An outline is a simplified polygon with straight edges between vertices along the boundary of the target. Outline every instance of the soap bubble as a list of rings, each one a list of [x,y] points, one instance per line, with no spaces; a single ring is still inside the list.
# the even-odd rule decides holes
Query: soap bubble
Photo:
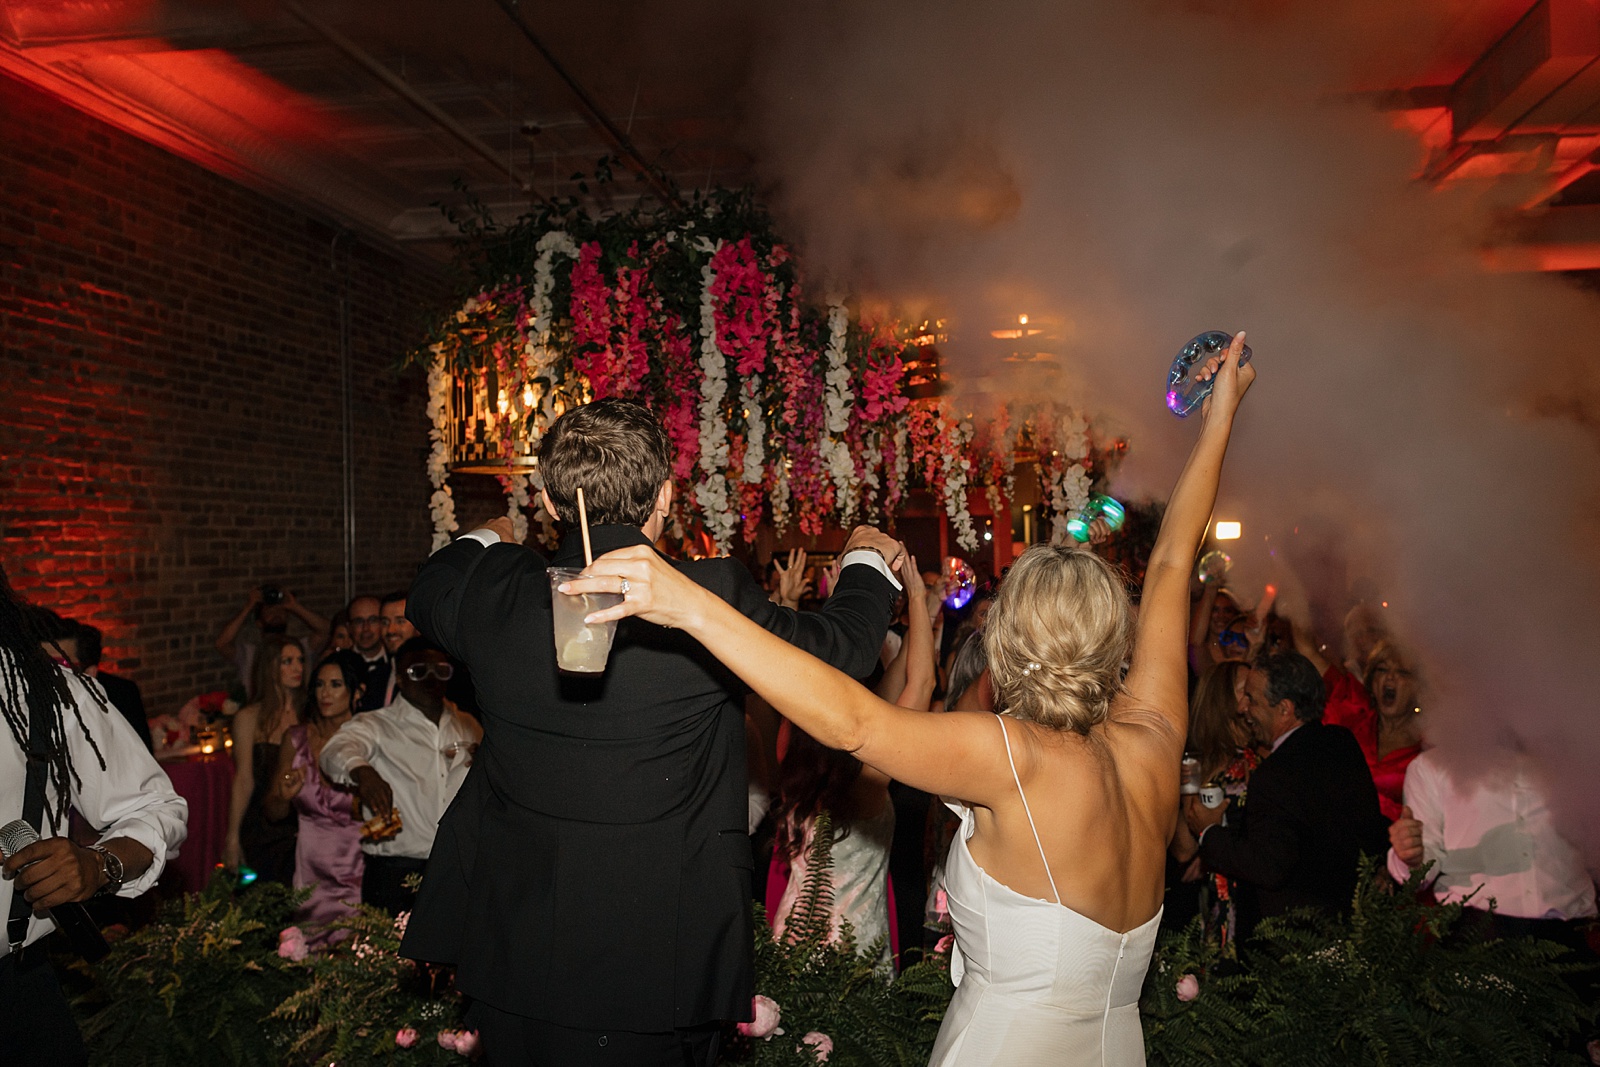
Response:
[[[1091,525],[1097,519],[1103,520],[1110,531],[1115,532],[1120,529],[1125,520],[1125,510],[1119,502],[1108,496],[1101,494],[1093,494],[1076,516],[1068,520],[1067,531],[1077,542],[1089,542],[1091,535]]]
[[[1206,553],[1200,558],[1197,568],[1197,575],[1200,581],[1204,584],[1220,583],[1225,580],[1231,567],[1232,561],[1228,555],[1220,550],[1213,550]]]
[[[1233,335],[1223,331],[1209,331],[1192,338],[1173,360],[1168,377],[1166,396],[1167,407],[1180,418],[1186,417],[1199,408],[1212,391],[1215,381],[1215,375],[1201,382],[1194,377],[1211,357],[1225,354],[1231,344]],[[1241,367],[1251,359],[1251,349],[1245,344],[1240,357]]]
[[[972,566],[963,559],[954,556],[945,558],[942,571],[942,578],[945,591],[944,603],[953,610],[959,610],[971,600],[976,587],[977,575]]]

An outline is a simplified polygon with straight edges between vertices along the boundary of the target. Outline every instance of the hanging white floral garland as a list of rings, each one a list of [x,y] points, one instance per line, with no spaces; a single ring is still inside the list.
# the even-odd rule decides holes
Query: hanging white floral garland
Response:
[[[512,525],[514,539],[519,543],[526,543],[528,532],[528,520],[526,511],[530,498],[529,485],[530,481],[527,475],[513,474],[504,479],[508,500],[508,510],[507,515]]]
[[[748,484],[760,484],[765,476],[766,459],[764,442],[765,430],[764,412],[759,399],[762,383],[760,373],[751,373],[741,387],[740,402],[745,415],[747,438],[742,471],[742,481]]]
[[[543,424],[547,425],[557,417],[554,409],[555,389],[539,387],[535,379],[550,376],[549,372],[556,359],[556,354],[550,345],[554,320],[553,293],[555,286],[555,256],[560,255],[570,259],[578,259],[581,252],[576,241],[564,231],[551,231],[540,238],[536,246],[537,254],[529,300],[531,322],[524,350],[527,361],[529,386],[543,395],[534,399],[540,406]]]
[[[701,340],[699,364],[703,373],[699,411],[700,453],[698,461],[703,477],[694,489],[708,531],[720,552],[725,553],[730,549],[737,520],[730,506],[726,475],[729,453],[727,427],[722,408],[727,390],[726,358],[717,345],[715,326],[714,272],[709,260],[702,269],[701,318],[699,329]],[[702,237],[696,246],[713,257],[722,244]]]
[[[1090,450],[1087,422],[1075,411],[1069,410],[1062,415],[1057,436],[1057,450],[1064,462],[1053,471],[1050,481],[1050,502],[1052,514],[1051,544],[1065,544],[1068,538],[1067,523],[1082,510],[1090,495],[1091,484],[1086,465]]]
[[[432,552],[449,544],[452,535],[458,528],[451,489],[447,483],[450,456],[449,425],[449,409],[453,377],[447,372],[441,345],[434,345],[431,350],[434,358],[429,366],[427,413],[431,423],[429,433],[431,444],[427,465],[427,474],[433,490],[430,502],[430,512],[433,524]]]
[[[970,420],[962,419],[956,425],[950,438],[946,440],[942,460],[943,464],[945,496],[944,503],[954,531],[957,543],[969,552],[977,551],[978,537],[968,508],[967,493],[969,459],[966,452],[974,433]]]
[[[840,511],[842,527],[848,528],[853,524],[858,495],[855,491],[855,467],[845,436],[849,423],[849,414],[854,397],[850,385],[846,345],[849,320],[848,311],[842,303],[833,300],[829,308],[829,338],[826,352],[825,395],[826,432],[820,443],[821,457],[835,485],[837,505]]]
[[[862,491],[854,495],[866,498],[869,502],[870,511],[865,517],[865,522],[876,523],[882,519],[881,508],[882,499],[879,492],[882,482],[880,473],[883,463],[882,434],[877,430],[864,435],[862,456],[863,468],[861,479]]]

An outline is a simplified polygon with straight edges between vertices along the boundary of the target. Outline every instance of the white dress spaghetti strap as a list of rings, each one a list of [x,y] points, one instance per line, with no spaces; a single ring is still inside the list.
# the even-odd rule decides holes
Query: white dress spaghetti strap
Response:
[[[1118,933],[1058,903],[1022,895],[995,880],[973,860],[967,844],[975,829],[971,808],[946,801],[962,821],[946,862],[944,885],[956,938],[950,966],[957,988],[940,1030],[930,1061],[931,1067],[1135,1067],[1146,1062],[1137,1000],[1154,950],[1161,912],[1129,933]],[[1034,822],[1012,760],[1012,770],[1031,826]],[[1041,845],[1040,854],[1053,891],[1055,884]],[[1003,718],[1001,724],[1010,758],[1009,738]]]

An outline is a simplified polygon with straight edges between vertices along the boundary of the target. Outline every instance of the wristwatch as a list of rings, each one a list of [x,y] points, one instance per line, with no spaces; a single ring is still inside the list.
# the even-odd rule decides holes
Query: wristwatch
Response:
[[[125,880],[125,868],[120,858],[101,844],[85,846],[90,850],[100,855],[102,860],[102,872],[106,879],[105,883],[94,895],[98,897],[113,895],[121,889]]]

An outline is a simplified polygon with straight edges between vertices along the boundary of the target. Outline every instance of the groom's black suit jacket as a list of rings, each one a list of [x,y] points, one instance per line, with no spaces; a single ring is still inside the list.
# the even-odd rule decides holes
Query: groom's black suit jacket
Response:
[[[583,566],[575,534],[549,562],[524,546],[459,540],[432,555],[409,591],[407,614],[420,631],[469,666],[483,716],[484,738],[469,775],[443,819],[401,950],[407,957],[456,964],[459,990],[500,1010],[576,1028],[662,1032],[715,1020],[749,1020],[753,977],[751,903],[752,852],[747,833],[747,780],[741,683],[687,634],[631,618],[620,621],[606,673],[592,678],[558,674],[555,664],[547,566]],[[822,612],[801,614],[772,604],[740,562],[724,558],[672,564],[773,633],[856,677],[871,671],[888,625],[895,593],[889,581],[872,566],[848,566]],[[604,526],[591,530],[595,554],[648,542],[638,527]]]
[[[1199,852],[1207,867],[1231,880],[1242,935],[1250,934],[1260,919],[1279,915],[1300,906],[1336,913],[1350,909],[1361,852],[1381,856],[1387,847],[1387,822],[1382,816],[1370,771],[1356,739],[1343,727],[1310,720],[1296,729],[1250,774],[1243,810],[1229,812],[1229,824],[1206,831]]]

